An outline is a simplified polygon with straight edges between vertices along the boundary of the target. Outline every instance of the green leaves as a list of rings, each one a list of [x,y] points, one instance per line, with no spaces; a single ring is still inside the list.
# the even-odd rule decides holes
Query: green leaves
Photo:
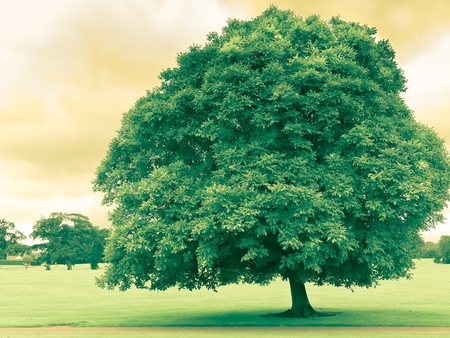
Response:
[[[109,231],[105,229],[99,229],[91,224],[89,220],[86,216],[79,214],[51,213],[48,218],[42,217],[34,226],[31,235],[32,239],[39,239],[42,243],[35,245],[46,253],[48,264],[55,262],[62,264],[67,264],[68,268],[77,263],[91,263],[91,267],[96,268],[99,262],[103,261],[103,251],[106,237],[109,235]]]
[[[394,59],[395,54],[387,41],[375,41],[375,29],[334,18],[326,22],[315,16],[303,19],[290,12],[272,7],[251,21],[230,20],[221,33],[211,33],[204,46],[194,46],[177,57],[177,67],[163,71],[160,76],[162,83],[136,102],[135,106],[124,115],[121,129],[111,143],[107,155],[97,170],[94,189],[105,193],[104,203],[114,206],[111,218],[115,228],[106,251],[112,266],[98,282],[101,286],[125,290],[132,285],[160,291],[172,286],[192,289],[204,286],[213,289],[224,284],[238,282],[268,283],[276,276],[284,276],[294,271],[299,279],[320,284],[372,286],[382,279],[407,276],[412,264],[412,245],[418,233],[442,220],[441,212],[448,198],[450,160],[442,142],[432,130],[417,123],[399,95],[405,88],[405,80]]]
[[[26,238],[21,232],[15,229],[15,224],[4,219],[0,219],[0,259],[6,258],[6,255],[12,253],[9,251],[14,251],[14,247],[19,246],[19,241]]]
[[[450,264],[450,236],[441,236],[437,246],[435,259],[434,260],[435,263]]]

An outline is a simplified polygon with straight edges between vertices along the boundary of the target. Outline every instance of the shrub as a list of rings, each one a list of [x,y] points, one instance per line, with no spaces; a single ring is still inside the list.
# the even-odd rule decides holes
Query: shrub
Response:
[[[23,262],[21,261],[14,261],[4,260],[0,260],[0,265],[23,265]]]

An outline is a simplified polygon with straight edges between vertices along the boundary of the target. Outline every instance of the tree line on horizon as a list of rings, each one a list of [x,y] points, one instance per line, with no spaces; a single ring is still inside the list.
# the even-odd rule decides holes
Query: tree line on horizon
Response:
[[[98,263],[104,262],[104,249],[111,230],[92,225],[87,216],[80,214],[51,213],[48,218],[42,217],[34,226],[30,237],[44,242],[32,245],[23,244],[21,241],[27,238],[23,233],[15,229],[15,224],[4,219],[0,219],[0,261],[6,259],[7,255],[14,256],[21,255],[24,260],[24,264],[37,265],[45,264],[49,267],[52,263],[65,264],[70,270],[74,264],[89,263],[92,269],[98,269]],[[438,242],[426,241],[422,236],[416,244],[415,258],[433,258],[435,263],[450,264],[450,236],[444,234]]]
[[[442,264],[450,264],[450,236],[446,235],[442,235],[437,243],[429,241],[425,242],[422,237],[420,242],[418,243],[417,248],[416,254],[417,258],[433,258],[435,263]]]
[[[0,219],[0,261],[6,259],[7,255],[14,256],[19,255],[23,257],[23,264],[30,265],[40,265],[45,264],[47,269],[51,269],[52,264],[65,264],[70,271],[75,264],[89,263],[92,269],[98,269],[99,263],[104,262],[104,250],[110,230],[105,228],[100,228],[92,224],[87,216],[76,213],[67,213],[53,212],[48,218],[43,217],[35,223],[33,230],[29,237],[35,240],[39,240],[39,243],[31,245],[24,244],[22,241],[27,238],[23,233],[15,229],[15,224],[4,219]]]

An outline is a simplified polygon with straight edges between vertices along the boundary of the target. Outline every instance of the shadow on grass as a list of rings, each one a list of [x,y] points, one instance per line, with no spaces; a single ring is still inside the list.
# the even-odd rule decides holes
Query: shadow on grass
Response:
[[[145,316],[131,320],[128,317],[124,326],[175,326],[197,327],[206,326],[233,326],[237,327],[242,326],[267,326],[271,327],[282,326],[405,326],[444,327],[448,326],[448,314],[426,311],[398,310],[400,309],[388,310],[378,310],[374,311],[368,310],[336,311],[332,310],[338,315],[329,317],[301,318],[286,318],[271,316],[267,316],[269,313],[260,311],[242,312],[213,312],[202,314],[196,313],[195,315],[183,314],[179,312],[171,314],[166,312],[165,316],[158,316],[157,318],[145,317]],[[273,309],[270,313],[277,313],[278,309]]]

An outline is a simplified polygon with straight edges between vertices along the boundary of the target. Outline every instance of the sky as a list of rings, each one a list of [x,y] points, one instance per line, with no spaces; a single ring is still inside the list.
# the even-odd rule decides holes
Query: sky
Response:
[[[447,60],[450,53],[450,1],[445,0],[243,0],[41,0],[0,0],[0,217],[15,223],[17,229],[28,235],[36,221],[52,212],[80,213],[89,217],[93,224],[103,227],[109,227],[106,207],[101,206],[102,194],[92,192],[92,182],[96,168],[105,156],[109,143],[120,127],[121,118],[145,92],[159,84],[158,75],[164,69],[175,66],[176,55],[187,50],[190,45],[204,43],[209,32],[219,32],[229,18],[250,19],[258,15],[272,3],[283,9],[290,9],[302,17],[317,14],[326,19],[339,15],[343,20],[359,22],[378,29],[377,38],[389,39],[396,53],[396,59],[408,80],[408,90],[404,95],[405,101],[415,113],[416,119],[433,128],[450,145],[450,66]],[[450,220],[433,230],[423,234],[426,240],[436,241],[444,234],[450,235]],[[444,212],[450,219],[450,209]]]

